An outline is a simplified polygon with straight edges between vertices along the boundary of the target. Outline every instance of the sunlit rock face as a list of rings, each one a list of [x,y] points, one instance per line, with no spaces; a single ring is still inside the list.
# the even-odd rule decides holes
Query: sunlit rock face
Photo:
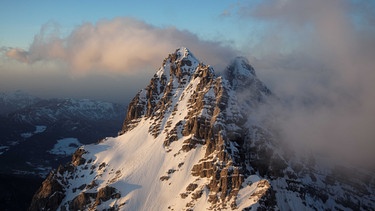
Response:
[[[338,177],[334,176],[335,169],[322,169],[315,161],[314,157],[300,158],[295,156],[281,142],[265,121],[258,121],[250,116],[261,106],[273,102],[276,98],[271,92],[257,77],[254,69],[244,58],[238,57],[230,63],[222,76],[216,76],[213,68],[200,62],[187,48],[179,48],[165,59],[146,88],[139,91],[129,105],[122,130],[117,137],[104,139],[99,144],[82,146],[73,156],[72,162],[51,173],[35,196],[30,209],[35,210],[49,209],[68,210],[74,209],[89,210],[271,210],[371,209],[375,206],[373,178],[369,176],[366,181],[352,179],[344,175]],[[55,206],[49,204],[47,198],[54,198]],[[337,173],[344,169],[336,168]]]

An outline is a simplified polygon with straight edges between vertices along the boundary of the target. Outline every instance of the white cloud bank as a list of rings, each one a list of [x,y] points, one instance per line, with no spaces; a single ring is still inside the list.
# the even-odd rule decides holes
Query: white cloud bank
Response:
[[[223,69],[227,64],[239,52],[221,42],[202,40],[196,35],[188,31],[180,30],[174,27],[157,27],[132,18],[117,18],[109,20],[103,20],[96,23],[85,23],[78,26],[69,33],[62,33],[58,24],[50,22],[42,26],[39,33],[35,36],[29,48],[23,49],[12,47],[1,47],[0,68],[0,91],[9,91],[21,89],[40,96],[49,97],[70,97],[99,99],[125,103],[132,99],[137,91],[147,85],[151,77],[162,64],[164,58],[181,46],[187,47],[204,63],[212,65],[218,70]]]
[[[77,27],[67,37],[62,37],[56,24],[50,23],[43,26],[40,31],[35,37],[29,49],[25,50],[16,48],[9,49],[6,53],[7,57],[31,64],[41,61],[61,61],[68,65],[69,69],[73,75],[80,76],[94,72],[97,73],[105,73],[136,74],[140,72],[153,70],[158,67],[166,56],[177,48],[183,46],[190,48],[194,53],[206,63],[222,68],[236,54],[235,50],[218,42],[201,40],[194,34],[188,31],[183,31],[173,27],[162,28],[153,26],[144,22],[130,18],[118,18],[111,20],[102,20],[95,24],[89,23],[85,23]]]
[[[252,45],[251,54],[254,59],[254,65],[260,75],[278,96],[288,100],[288,106],[278,108],[277,112],[283,115],[279,125],[284,135],[284,139],[291,144],[316,153],[330,154],[334,159],[344,165],[350,162],[375,168],[375,20],[375,4],[368,1],[326,0],[307,1],[295,0],[267,0],[255,5],[242,5],[236,9],[240,18],[257,21],[263,25],[259,42]]]

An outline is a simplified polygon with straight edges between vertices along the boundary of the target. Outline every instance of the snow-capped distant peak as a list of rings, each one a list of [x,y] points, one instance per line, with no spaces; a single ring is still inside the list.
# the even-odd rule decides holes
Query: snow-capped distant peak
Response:
[[[40,99],[27,93],[20,90],[18,90],[14,92],[1,93],[0,91],[0,114],[6,115],[17,110],[31,105],[40,101]]]
[[[0,93],[0,98],[4,101],[12,101],[19,100],[17,101],[24,100],[37,100],[38,98],[29,94],[28,93],[21,90],[17,90],[13,92],[4,93]]]

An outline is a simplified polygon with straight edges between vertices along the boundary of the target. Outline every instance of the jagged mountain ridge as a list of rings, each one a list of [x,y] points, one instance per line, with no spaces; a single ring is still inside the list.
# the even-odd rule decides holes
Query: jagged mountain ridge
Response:
[[[20,90],[18,90],[12,93],[0,93],[0,115],[6,115],[20,109],[24,108],[33,104],[41,100],[40,98],[30,95]]]
[[[8,117],[12,118],[17,121],[22,121],[34,124],[52,123],[62,119],[72,119],[72,117],[77,118],[89,120],[103,120],[112,119],[118,116],[118,111],[123,109],[122,105],[106,102],[97,101],[86,99],[48,99],[44,100],[40,100],[37,102],[18,110],[15,112],[8,114]]]
[[[16,121],[33,124],[53,123],[61,119],[76,119],[78,118],[90,120],[101,120],[112,119],[118,116],[118,111],[122,110],[124,106],[120,104],[88,99],[74,99],[70,98],[62,99],[58,98],[48,99],[44,99],[34,96],[22,91],[18,90],[12,93],[0,93],[0,115]]]
[[[71,163],[51,173],[35,196],[31,206],[31,210],[46,208],[62,210],[80,209],[149,210],[265,209],[342,209],[357,205],[351,202],[362,197],[361,208],[371,208],[374,203],[371,186],[360,186],[365,189],[353,199],[344,198],[347,193],[334,182],[330,187],[341,192],[331,193],[323,173],[318,171],[312,161],[309,165],[292,159],[280,148],[277,140],[267,128],[249,118],[249,113],[256,111],[256,107],[274,97],[264,84],[256,76],[254,70],[245,59],[240,57],[233,60],[222,77],[217,77],[211,67],[199,62],[187,48],[181,48],[167,57],[146,88],[141,90],[129,105],[122,131],[118,137],[108,138],[97,145],[86,145],[76,152]],[[251,94],[243,95],[247,90]]]

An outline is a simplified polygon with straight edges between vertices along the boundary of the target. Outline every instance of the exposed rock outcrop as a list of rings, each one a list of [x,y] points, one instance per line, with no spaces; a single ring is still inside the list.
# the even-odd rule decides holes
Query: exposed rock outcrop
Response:
[[[34,196],[32,200],[32,202],[29,208],[29,210],[33,211],[36,210],[42,210],[42,208],[46,208],[50,210],[57,210],[61,202],[65,196],[65,190],[63,186],[58,182],[56,172],[52,171],[43,183],[42,185]]]

